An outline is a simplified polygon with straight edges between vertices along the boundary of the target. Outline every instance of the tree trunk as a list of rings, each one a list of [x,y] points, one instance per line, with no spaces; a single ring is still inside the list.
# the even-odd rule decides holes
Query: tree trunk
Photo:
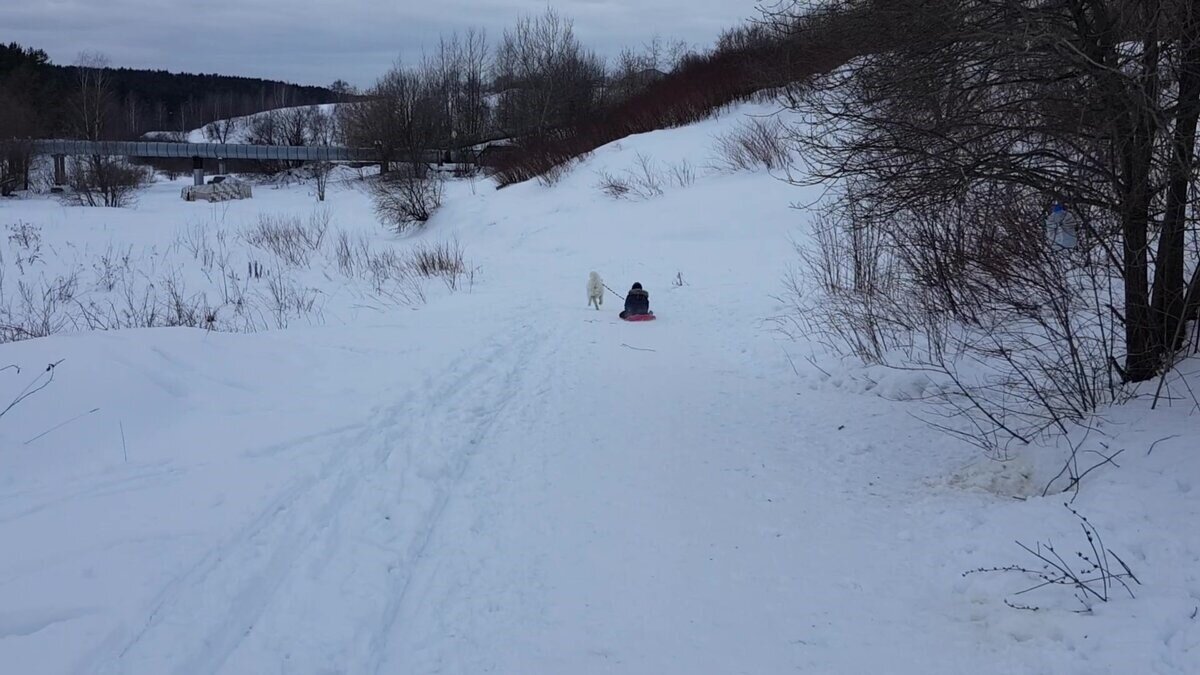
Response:
[[[1123,218],[1124,242],[1126,358],[1123,377],[1128,381],[1135,382],[1151,379],[1157,371],[1160,341],[1154,323],[1149,300],[1147,238],[1149,201],[1144,194],[1133,194]],[[1135,188],[1135,193],[1146,193],[1145,187]]]
[[[1124,183],[1122,213],[1124,244],[1123,254],[1125,271],[1126,339],[1125,380],[1132,382],[1148,380],[1156,374],[1160,360],[1162,343],[1150,304],[1148,235],[1152,197],[1152,166],[1157,128],[1151,103],[1157,100],[1159,45],[1156,33],[1152,27],[1143,43],[1142,82],[1137,87],[1122,88],[1130,99],[1123,108],[1129,117],[1130,127],[1128,135],[1118,136],[1117,140],[1122,146],[1121,172]],[[1146,8],[1149,26],[1153,26],[1157,3],[1151,3],[1152,7]]]
[[[1200,0],[1192,0],[1184,9],[1178,81],[1178,98],[1172,142],[1171,161],[1168,169],[1167,198],[1156,259],[1152,311],[1162,350],[1169,353],[1178,347],[1174,341],[1181,332],[1176,329],[1183,316],[1185,290],[1185,249],[1186,215],[1195,154],[1197,123],[1200,116],[1200,16]]]

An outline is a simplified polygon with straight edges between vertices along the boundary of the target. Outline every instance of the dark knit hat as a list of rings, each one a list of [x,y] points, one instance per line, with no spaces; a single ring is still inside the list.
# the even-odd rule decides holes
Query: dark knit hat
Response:
[[[642,284],[641,286],[640,282],[635,282],[632,286],[633,291],[634,290],[641,290],[642,288]]]

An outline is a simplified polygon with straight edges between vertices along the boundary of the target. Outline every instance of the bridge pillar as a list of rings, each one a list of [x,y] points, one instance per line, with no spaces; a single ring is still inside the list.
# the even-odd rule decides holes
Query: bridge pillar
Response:
[[[193,156],[192,160],[193,162],[193,171],[194,185],[199,186],[204,184],[204,172],[203,159],[199,156]]]
[[[221,157],[218,160],[218,172],[220,175],[224,175],[227,173],[226,162],[225,158]]]
[[[54,182],[56,186],[60,186],[65,185],[67,181],[66,174],[66,164],[65,155],[59,154],[53,155],[54,169]]]

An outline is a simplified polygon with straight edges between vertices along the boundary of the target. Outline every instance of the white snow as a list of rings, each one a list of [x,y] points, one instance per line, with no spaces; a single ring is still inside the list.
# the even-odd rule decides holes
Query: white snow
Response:
[[[961,575],[966,569],[1032,562],[1013,542],[1053,541],[1072,554],[1084,540],[1061,495],[1039,496],[1065,457],[1066,440],[1050,440],[1000,465],[914,419],[919,403],[892,400],[923,385],[900,375],[864,393],[859,372],[775,331],[783,275],[796,259],[790,241],[804,241],[808,215],[790,205],[819,197],[765,174],[710,172],[712,137],[766,107],[746,106],[699,125],[624,139],[599,150],[552,187],[529,183],[498,190],[485,180],[451,182],[445,205],[422,233],[402,239],[377,225],[366,196],[349,183],[333,186],[322,208],[306,184],[256,189],[254,200],[209,205],[179,201],[177,183],[156,183],[132,209],[81,209],[40,198],[0,201],[0,225],[41,227],[42,256],[18,268],[19,242],[1,241],[4,298],[75,270],[82,298],[118,302],[95,261],[106,251],[132,250],[143,292],[169,271],[217,305],[223,276],[179,243],[202,229],[239,276],[255,258],[295,288],[314,289],[316,311],[290,314],[283,330],[268,316],[252,333],[160,328],[62,334],[0,345],[0,363],[22,367],[0,373],[0,409],[53,361],[55,380],[0,419],[0,664],[4,673],[1188,673],[1200,671],[1200,472],[1195,405],[1184,384],[1200,390],[1200,362],[1185,363],[1189,379],[1172,379],[1170,405],[1153,412],[1144,398],[1104,412],[1094,432],[1072,439],[1086,450],[1127,452],[1089,476],[1073,506],[1088,517],[1143,583],[1084,614],[1064,588],[1017,596],[1044,609],[1019,612],[1002,601],[1031,583],[1017,575]],[[331,241],[339,229],[381,251],[459,241],[475,275],[453,292],[436,280],[421,283],[426,301],[403,301],[337,269]],[[241,239],[261,213],[307,216],[319,207],[331,213],[331,235],[308,267],[279,265]],[[633,168],[640,154],[665,167],[688,160],[700,177],[650,199],[614,200],[597,189],[598,173]],[[592,269],[620,293],[639,280],[649,290],[658,321],[632,325],[616,320],[620,299],[610,294],[601,313],[587,307],[586,279]],[[271,305],[263,280],[248,286],[253,307]]]
[[[255,118],[270,114],[276,114],[285,112],[291,109],[305,109],[310,108],[325,114],[330,114],[334,112],[338,104],[334,103],[305,106],[294,106],[274,109],[249,115],[232,118],[238,122],[226,142],[232,144],[248,142],[247,137],[250,130],[250,125]],[[184,141],[190,143],[208,143],[212,142],[206,134],[204,126],[187,132]],[[143,135],[144,138],[151,139],[165,134],[168,135],[172,132],[152,131]]]

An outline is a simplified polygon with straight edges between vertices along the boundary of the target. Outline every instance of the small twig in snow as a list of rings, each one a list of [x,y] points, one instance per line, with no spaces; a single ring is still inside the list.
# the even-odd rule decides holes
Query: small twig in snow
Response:
[[[45,388],[54,380],[54,370],[56,366],[63,362],[63,358],[58,361],[48,364],[45,370],[19,393],[7,407],[0,411],[0,418],[19,403]],[[47,373],[49,373],[44,382],[38,383]],[[18,373],[21,371],[17,368]]]
[[[820,367],[817,363],[815,356],[811,354],[805,357],[806,361],[815,368],[824,374],[826,377],[831,378],[832,376],[828,371]]]
[[[69,419],[51,428],[24,442],[23,444],[27,445],[62,427],[67,425],[81,418],[99,411],[101,408],[95,408]]]
[[[621,346],[634,350],[640,351],[655,352],[655,349],[635,347],[621,342]]]
[[[1174,439],[1179,437],[1179,435],[1173,435],[1159,439],[1152,443],[1147,452],[1147,455],[1150,455],[1155,447],[1160,443],[1169,440]]]
[[[786,350],[781,346],[781,350],[784,354],[792,369],[795,375],[799,377],[800,374],[794,362]]]
[[[1075,494],[1070,501],[1073,502],[1078,495],[1078,488],[1083,478],[1094,470],[1107,464],[1111,464],[1115,467],[1120,468],[1113,460],[1126,449],[1121,449],[1111,455],[1098,454],[1105,459],[1075,476],[1073,476],[1069,485],[1065,488],[1063,492],[1076,488]]]

